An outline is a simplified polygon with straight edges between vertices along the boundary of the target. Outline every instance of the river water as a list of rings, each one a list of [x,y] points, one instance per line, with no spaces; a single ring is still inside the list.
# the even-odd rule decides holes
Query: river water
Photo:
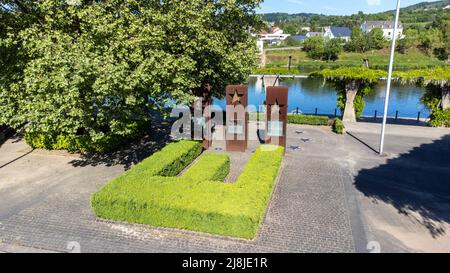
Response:
[[[281,80],[280,85],[289,86],[289,112],[296,112],[298,107],[299,113],[311,114],[315,114],[317,109],[318,115],[334,115],[336,110],[337,96],[336,90],[329,84],[324,84],[322,80],[316,79],[291,79],[287,80]],[[429,117],[429,111],[420,101],[426,89],[412,85],[402,85],[394,84],[391,89],[390,104],[388,115],[393,118],[398,110],[398,117],[413,118],[417,118],[419,111],[421,118]],[[365,98],[366,105],[362,116],[374,117],[377,110],[377,116],[381,117],[383,113],[385,97],[386,81],[382,81],[375,89],[374,91]],[[248,83],[249,87],[249,104],[255,106],[264,104],[266,94],[265,93],[261,79],[251,78]],[[219,106],[225,110],[226,103],[225,99],[215,99],[214,104]],[[336,113],[340,114],[339,109]]]

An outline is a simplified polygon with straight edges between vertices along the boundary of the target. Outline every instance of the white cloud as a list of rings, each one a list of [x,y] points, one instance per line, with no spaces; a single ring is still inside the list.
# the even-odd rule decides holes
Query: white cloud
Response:
[[[366,0],[367,4],[370,6],[380,6],[381,4],[381,0]]]

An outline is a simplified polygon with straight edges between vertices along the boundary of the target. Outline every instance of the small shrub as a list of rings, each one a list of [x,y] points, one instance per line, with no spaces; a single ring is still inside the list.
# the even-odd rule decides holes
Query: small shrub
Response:
[[[305,125],[322,126],[327,126],[329,121],[328,117],[320,116],[305,115],[295,114],[291,114],[293,115],[288,115],[288,122],[292,124],[301,124]]]
[[[333,131],[337,134],[344,134],[345,130],[345,128],[344,124],[341,119],[337,119],[339,118],[335,119],[334,123],[333,124]]]
[[[450,127],[450,109],[442,109],[442,87],[438,85],[429,84],[426,89],[425,93],[421,99],[421,102],[425,104],[429,108],[431,113],[429,122],[431,126],[436,127]]]
[[[450,109],[443,110],[441,109],[436,109],[434,110],[433,110],[431,115],[430,116],[430,125],[434,127],[446,127],[450,128]]]
[[[75,135],[59,134],[55,133],[53,134],[37,132],[25,132],[24,137],[26,143],[33,148],[53,150],[62,150],[86,152],[103,153],[109,152],[124,144],[128,141],[135,139],[148,131],[149,125],[148,123],[132,123],[127,126],[128,133],[125,135],[119,135],[107,134],[94,140],[88,135]]]

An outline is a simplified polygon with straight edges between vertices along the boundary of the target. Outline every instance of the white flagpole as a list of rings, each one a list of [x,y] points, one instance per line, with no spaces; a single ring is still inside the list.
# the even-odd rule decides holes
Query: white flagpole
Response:
[[[392,76],[394,60],[396,45],[397,34],[399,22],[400,12],[400,4],[401,0],[398,0],[395,20],[394,31],[392,36],[392,40],[390,60],[388,77],[387,82],[386,98],[385,99],[384,113],[381,133],[380,150],[379,152],[382,156],[384,152],[385,133],[386,129],[387,118],[389,105],[389,101],[391,88]]]

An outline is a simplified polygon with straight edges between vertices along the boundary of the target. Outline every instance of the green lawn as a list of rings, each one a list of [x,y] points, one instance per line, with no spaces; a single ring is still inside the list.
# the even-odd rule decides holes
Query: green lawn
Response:
[[[307,57],[305,52],[298,50],[290,50],[288,51],[271,51],[267,52],[267,61],[266,66],[267,68],[276,67],[287,67],[288,61],[288,57],[292,55],[292,67],[309,71],[330,68],[335,68],[349,66],[362,66],[364,58],[368,58],[372,69],[387,69],[389,62],[389,54],[388,50],[374,51],[363,53],[344,52],[340,54],[339,59],[335,62],[329,62],[317,60],[313,60]],[[418,50],[411,50],[406,54],[396,53],[395,62],[395,69],[400,70],[427,68],[438,66],[450,66],[450,62],[442,61],[434,57],[431,57]]]
[[[187,141],[183,141],[169,145],[160,152],[153,155],[121,176],[111,181],[92,196],[91,205],[96,215],[106,219],[158,226],[184,229],[216,234],[250,239],[255,237],[259,229],[266,211],[281,164],[283,153],[282,147],[268,146],[261,146],[254,154],[235,183],[227,183],[223,182],[229,171],[230,163],[228,156],[221,154],[206,154],[182,175],[178,177],[175,173],[179,173],[188,165],[193,162],[201,147],[200,143]]]

